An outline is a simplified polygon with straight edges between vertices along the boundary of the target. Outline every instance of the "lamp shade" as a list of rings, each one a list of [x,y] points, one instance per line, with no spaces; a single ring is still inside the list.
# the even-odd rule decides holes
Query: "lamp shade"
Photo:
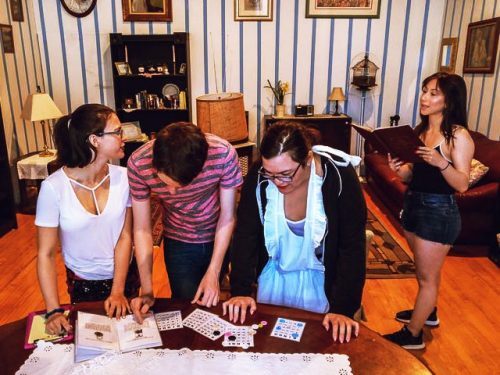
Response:
[[[223,138],[230,142],[236,142],[248,139],[248,132],[244,108],[243,95],[240,93],[221,93],[217,94],[209,94],[201,96],[196,99],[197,103],[197,124],[202,131],[214,134]]]
[[[333,87],[332,91],[329,97],[328,98],[329,101],[343,101],[345,100],[345,96],[341,87]]]
[[[51,97],[46,93],[35,93],[30,95],[26,98],[21,115],[22,119],[30,121],[39,121],[59,118],[63,116],[61,112],[57,107]]]

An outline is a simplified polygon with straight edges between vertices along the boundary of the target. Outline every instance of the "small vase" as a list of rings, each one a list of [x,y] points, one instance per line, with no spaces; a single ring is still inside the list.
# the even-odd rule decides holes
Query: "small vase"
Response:
[[[278,117],[284,117],[285,115],[285,105],[281,104],[277,104],[276,107],[275,112],[276,112],[275,116]]]

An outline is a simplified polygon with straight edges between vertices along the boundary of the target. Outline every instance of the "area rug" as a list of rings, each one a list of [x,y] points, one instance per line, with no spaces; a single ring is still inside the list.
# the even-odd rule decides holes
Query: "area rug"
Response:
[[[366,229],[372,231],[374,235],[368,245],[367,274],[366,278],[410,278],[415,277],[415,266],[411,255],[404,250],[396,241],[387,229],[369,209]]]

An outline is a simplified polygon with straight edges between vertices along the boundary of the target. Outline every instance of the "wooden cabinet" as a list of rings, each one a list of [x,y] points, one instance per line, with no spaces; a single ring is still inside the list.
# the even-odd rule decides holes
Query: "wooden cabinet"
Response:
[[[9,161],[7,151],[4,127],[1,111],[1,103],[0,106],[0,236],[1,236],[12,229],[17,227],[15,207],[13,192],[12,181]]]
[[[125,35],[117,33],[111,33],[110,40],[115,102],[115,106],[118,116],[122,122],[139,122],[143,132],[147,134],[158,131],[166,125],[180,121],[191,121],[190,94],[190,77],[189,42],[187,33],[177,33],[165,35]]]
[[[344,115],[337,116],[329,115],[319,115],[299,117],[300,116],[287,116],[279,118],[267,114],[264,118],[264,123],[266,128],[279,121],[291,121],[296,122],[302,125],[316,129],[320,132],[321,138],[321,144],[325,145],[350,153],[351,133],[351,129],[350,124],[352,119],[348,116]]]

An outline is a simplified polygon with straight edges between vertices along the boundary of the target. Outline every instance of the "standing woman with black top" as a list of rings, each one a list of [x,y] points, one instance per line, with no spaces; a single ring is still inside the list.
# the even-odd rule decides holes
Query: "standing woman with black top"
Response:
[[[405,197],[401,220],[407,241],[414,254],[417,278],[419,287],[414,309],[396,313],[396,320],[407,323],[400,331],[383,336],[407,349],[421,349],[425,347],[422,332],[424,324],[434,326],[439,324],[436,306],[441,270],[445,257],[459,234],[461,226],[461,218],[454,196],[454,192],[465,192],[468,188],[469,173],[475,145],[467,129],[466,98],[466,86],[463,78],[455,74],[435,73],[424,80],[420,102],[420,113],[422,121],[415,130],[426,146],[418,148],[416,152],[422,159],[421,163],[409,164],[388,156],[389,165],[409,186]]]

